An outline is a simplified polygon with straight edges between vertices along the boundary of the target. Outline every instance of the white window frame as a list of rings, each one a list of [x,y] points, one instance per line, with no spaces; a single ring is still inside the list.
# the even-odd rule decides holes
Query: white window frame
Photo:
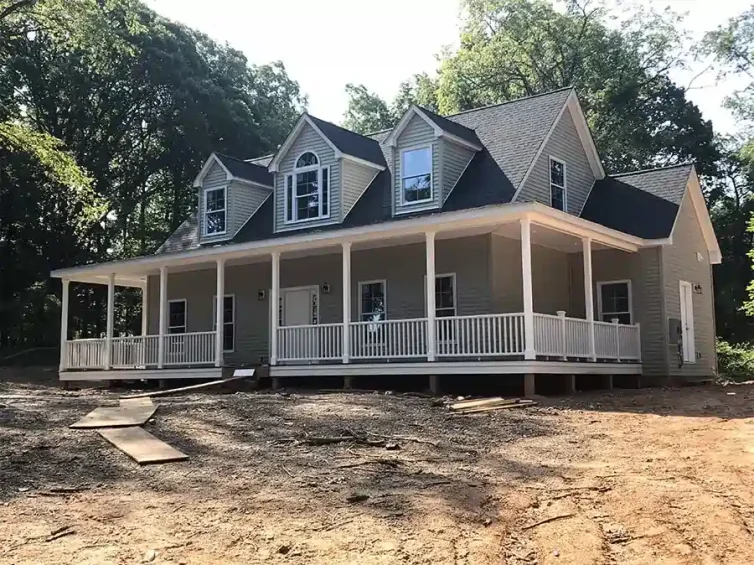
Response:
[[[433,144],[425,144],[401,149],[400,180],[399,178],[400,190],[400,201],[402,206],[412,207],[418,205],[430,203],[434,201],[434,180],[433,173],[434,163]],[[419,200],[409,202],[405,200],[405,195],[404,182],[405,178],[404,173],[405,169],[404,164],[404,157],[406,153],[421,150],[428,149],[430,156],[430,166],[429,170],[430,180],[430,198]]]
[[[634,322],[632,291],[632,281],[629,279],[619,279],[621,280],[599,281],[596,283],[597,291],[598,315],[598,321],[603,321],[603,317],[605,313],[603,310],[602,297],[602,287],[608,285],[623,284],[627,284],[628,300],[628,312],[631,326]],[[607,313],[619,314],[626,312],[609,312]]]
[[[284,206],[284,224],[294,224],[311,222],[330,218],[331,214],[331,203],[332,187],[331,168],[329,165],[323,166],[322,161],[318,154],[314,151],[306,150],[297,155],[293,163],[294,164],[292,172],[287,174],[283,178]],[[295,205],[298,198],[297,193],[297,175],[313,171],[317,171],[318,197],[318,216],[310,218],[297,219],[297,215],[298,207]],[[317,158],[317,164],[299,168],[295,165],[301,157],[307,153],[311,153]],[[327,198],[327,213],[323,214],[323,171],[327,170],[328,185]],[[292,184],[292,192],[293,202],[289,201],[288,186],[289,178]],[[291,211],[291,219],[288,219],[288,213],[290,205],[294,205]]]
[[[362,322],[379,323],[387,320],[388,318],[387,282],[387,279],[373,279],[375,280],[359,281],[358,284],[358,321]],[[363,320],[362,299],[362,289],[364,285],[374,284],[381,283],[383,287],[384,313],[384,318],[378,322]]]
[[[549,156],[548,167],[548,177],[550,192],[550,206],[553,207],[553,186],[563,189],[563,212],[567,212],[568,208],[567,171],[567,167],[566,162],[553,156]],[[553,182],[552,177],[552,161],[561,164],[563,168],[563,187]]]
[[[178,299],[172,299],[168,300],[168,304],[167,315],[168,318],[167,323],[167,333],[168,335],[172,334],[171,329],[176,328],[184,328],[183,334],[188,333],[188,320],[187,299],[183,298]],[[184,326],[170,326],[170,305],[174,303],[183,303],[184,307]],[[173,334],[176,335],[181,335],[179,334]]]
[[[203,235],[207,237],[212,237],[226,235],[228,230],[228,196],[227,185],[219,187],[207,187],[203,189],[203,206],[204,210],[203,219]],[[207,208],[208,196],[208,192],[220,191],[220,189],[223,193],[224,206],[222,210],[216,210],[208,212]],[[224,230],[210,233],[208,230],[208,213],[216,214],[222,212],[224,216]]]
[[[232,353],[235,351],[236,335],[237,337],[235,324],[236,316],[236,303],[235,294],[225,294],[223,299],[232,298],[232,321],[228,323],[223,321],[223,328],[227,325],[233,325],[233,348],[229,349],[225,349],[224,344],[224,333],[223,336],[223,352],[228,353]],[[212,320],[212,331],[216,331],[217,309],[217,295],[213,295]]]

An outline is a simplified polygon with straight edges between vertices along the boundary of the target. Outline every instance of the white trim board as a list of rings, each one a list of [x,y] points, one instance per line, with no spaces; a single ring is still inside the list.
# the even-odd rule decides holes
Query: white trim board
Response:
[[[384,363],[362,363],[354,362],[347,364],[274,365],[270,367],[270,377],[361,376],[404,375],[457,375],[480,374],[498,375],[537,374],[639,375],[642,371],[641,364],[635,363],[564,362],[536,361],[457,361],[449,362],[438,361],[434,362],[401,363],[396,362]]]

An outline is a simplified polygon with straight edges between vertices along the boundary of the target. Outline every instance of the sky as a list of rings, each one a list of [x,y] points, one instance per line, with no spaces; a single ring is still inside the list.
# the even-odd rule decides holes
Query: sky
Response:
[[[344,88],[347,83],[363,84],[389,101],[395,94],[400,83],[419,71],[433,73],[437,66],[437,54],[443,46],[456,44],[459,32],[460,0],[316,0],[210,0],[144,0],[155,10],[165,16],[200,30],[216,40],[227,43],[244,52],[251,64],[263,64],[278,60],[283,61],[290,76],[297,81],[308,98],[308,110],[312,115],[340,124],[348,103]],[[685,24],[695,40],[750,7],[750,0],[641,0],[659,10],[667,6],[678,12],[687,13]],[[688,97],[700,107],[705,118],[712,120],[716,131],[731,133],[735,128],[735,122],[729,112],[722,107],[723,98],[742,85],[730,80],[718,83],[714,74],[709,72],[694,81]],[[707,65],[703,62],[694,62],[688,70],[674,72],[673,79],[683,87]]]

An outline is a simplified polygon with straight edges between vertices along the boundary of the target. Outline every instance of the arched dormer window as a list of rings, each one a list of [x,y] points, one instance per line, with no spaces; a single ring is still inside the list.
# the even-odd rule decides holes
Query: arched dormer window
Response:
[[[293,172],[285,176],[285,197],[286,223],[292,223],[301,222],[329,217],[329,167],[321,165],[319,157],[313,152],[306,151],[295,159]]]

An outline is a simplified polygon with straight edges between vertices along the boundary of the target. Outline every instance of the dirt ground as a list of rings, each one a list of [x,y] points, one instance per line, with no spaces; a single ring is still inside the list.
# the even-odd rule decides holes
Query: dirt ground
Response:
[[[745,564],[754,562],[754,387],[621,390],[544,399],[535,407],[459,417],[429,398],[383,394],[241,392],[233,394],[197,394],[163,399],[147,430],[190,455],[190,461],[141,468],[93,432],[66,428],[92,408],[118,399],[114,391],[62,391],[52,386],[0,382],[0,564],[242,564],[259,563],[398,564]],[[399,449],[371,446],[362,440],[311,446],[310,437],[349,435],[397,444]],[[352,494],[369,496],[359,502],[348,502]]]

